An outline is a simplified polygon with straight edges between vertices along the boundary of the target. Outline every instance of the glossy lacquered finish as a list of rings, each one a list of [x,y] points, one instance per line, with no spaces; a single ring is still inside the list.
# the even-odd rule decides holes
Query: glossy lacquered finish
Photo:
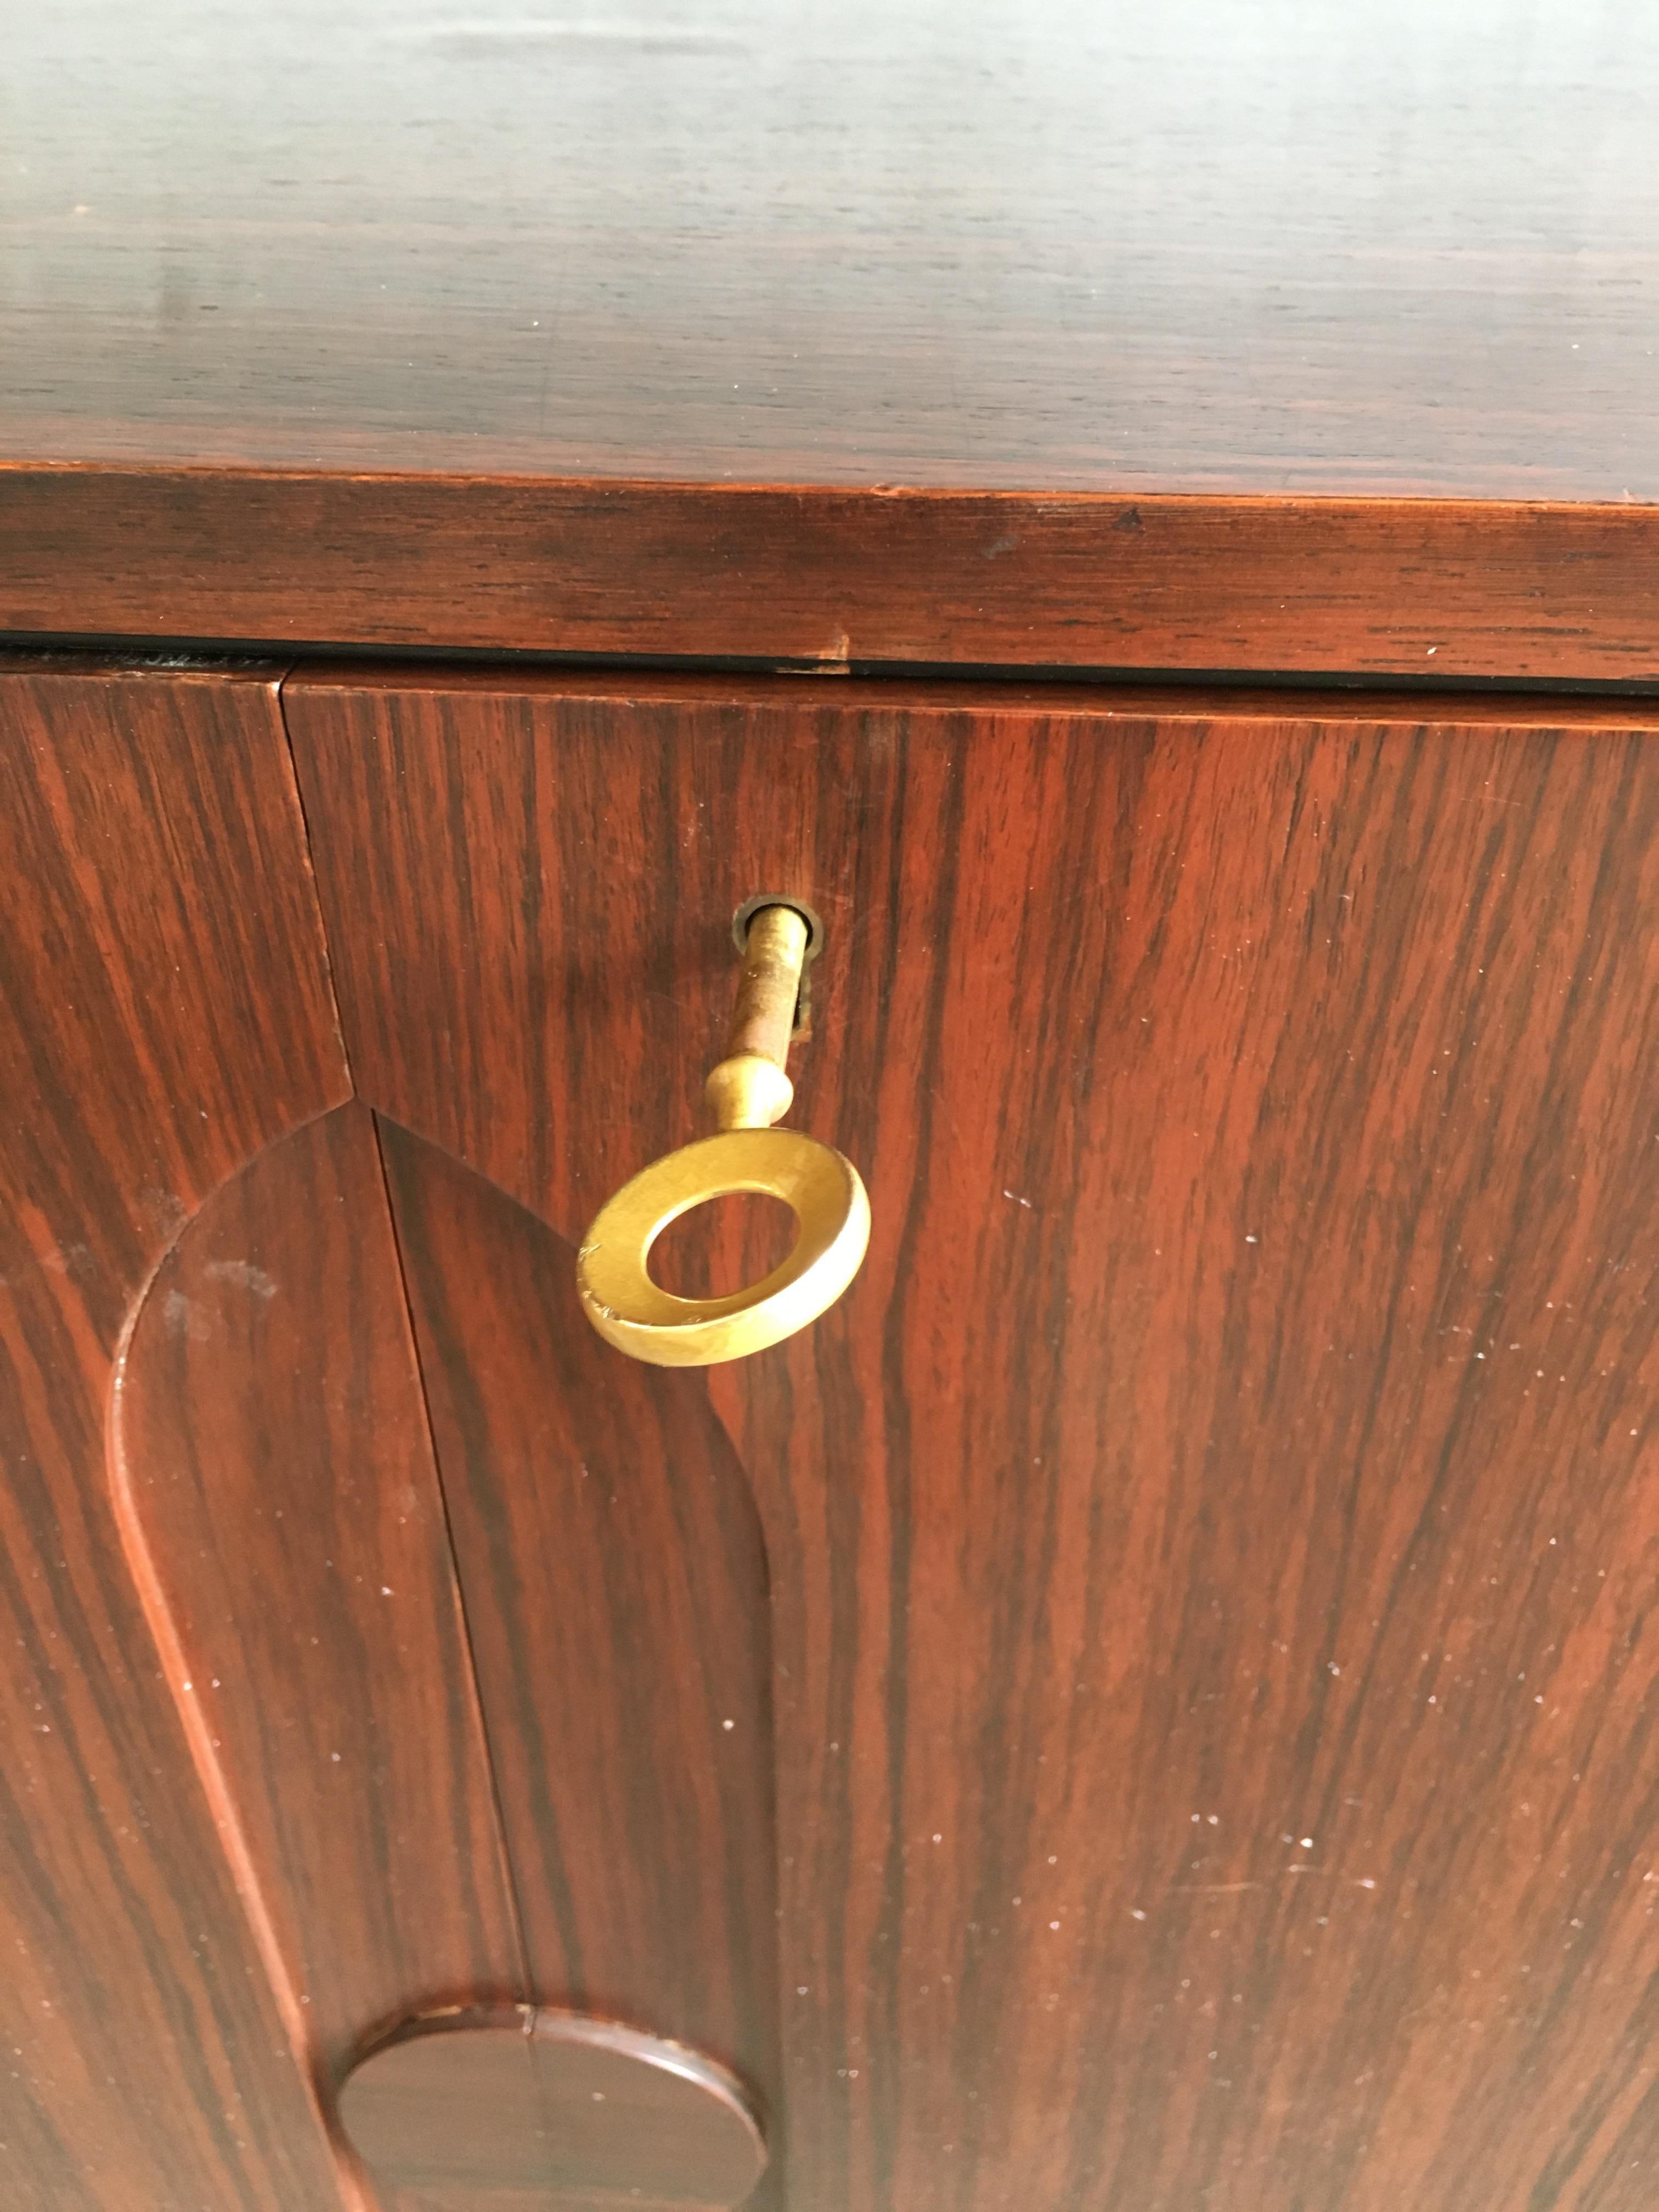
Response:
[[[857,0],[831,15],[733,0],[689,15],[672,0],[640,0],[624,16],[540,17],[507,0],[468,9],[297,0],[215,15],[161,0],[139,21],[112,0],[80,0],[70,11],[19,18],[8,46],[6,450],[44,461],[228,462],[242,467],[995,489],[1641,500],[1657,496],[1650,258],[1659,198],[1646,132],[1659,41],[1640,0],[1448,9],[1425,0],[1242,10],[1218,0],[1129,0],[1106,16],[1029,0]]]
[[[121,2212],[203,2204],[247,2212],[338,2212],[334,2164],[189,1754],[175,1702],[181,1691],[151,1639],[111,1499],[106,1421],[112,1370],[129,1316],[179,1227],[246,1159],[348,1094],[273,676],[126,672],[60,666],[0,672],[0,2127],[6,2203],[32,2212]]]
[[[277,693],[270,676],[57,665],[0,677],[5,1086],[0,1663],[12,1669],[0,1828],[8,2202],[33,2212],[221,2203],[269,2212],[530,2212],[538,2199],[729,2204],[757,2171],[754,2212],[1109,2212],[1298,2201],[1346,2212],[1640,2212],[1656,2156],[1650,1597],[1656,1548],[1653,1085],[1659,1030],[1659,717],[1644,709],[1202,695],[316,672]],[[633,1159],[683,1138],[696,1109],[661,1069],[699,1066],[732,1004],[732,909],[761,884],[823,917],[811,1041],[794,1047],[798,1125],[869,1163],[875,1231],[865,1273],[808,1336],[701,1376],[619,1358],[580,1311],[573,1240]],[[761,1247],[722,1225],[703,1252],[713,1285],[752,1272]]]
[[[290,2034],[325,2101],[363,2043],[414,2011],[523,1996],[527,1984],[375,1132],[368,1111],[350,1103],[265,1148],[222,1186],[182,1230],[145,1292],[124,1352],[111,1425],[115,1510],[201,1778],[253,1917]]]
[[[1638,2212],[1659,2146],[1650,2086],[1655,1971],[1650,1603],[1656,1541],[1653,1091],[1659,1028],[1659,721],[1644,709],[1146,697],[612,678],[586,684],[337,672],[291,679],[285,694],[355,1081],[385,1116],[392,1195],[525,1920],[546,1916],[538,1972],[728,2061],[777,2116],[781,2203],[870,2212],[1316,2205],[1352,2212]],[[701,1378],[617,1360],[591,1335],[553,1259],[631,1161],[685,1134],[685,1100],[644,1073],[692,1060],[729,1001],[731,910],[757,884],[810,903],[828,926],[811,1043],[794,1054],[799,1125],[869,1163],[874,1232],[864,1273],[809,1335]],[[568,1632],[626,1727],[566,1707],[542,1653]],[[623,1898],[696,1917],[679,1946],[634,1941]],[[605,1970],[572,1973],[567,1929],[592,1932]],[[738,1238],[710,1252],[717,1279],[752,1260]]]
[[[773,1753],[774,1662],[764,1545],[755,1497],[724,1427],[690,1380],[622,1358],[594,1334],[578,1304],[573,1242],[446,1151],[385,1122],[380,1135],[436,1458],[441,1473],[534,1996],[545,2005],[633,2024],[703,2052],[779,2110],[778,1880]]]
[[[1639,683],[1657,681],[1652,511],[1644,507],[1351,499],[1215,499],[773,489],[334,475],[0,468],[0,631],[294,645],[318,643],[756,661],[840,677],[856,665],[897,663],[1039,668]]]
[[[917,0],[816,10],[725,0],[711,13],[646,0],[621,17],[535,16],[511,0],[468,9],[284,0],[258,9],[83,0],[9,24],[0,216],[0,630],[793,659],[1652,680],[1659,437],[1653,256],[1659,198],[1649,141],[1659,44],[1641,1],[1241,6],[1208,0],[1080,10],[1055,0]]]

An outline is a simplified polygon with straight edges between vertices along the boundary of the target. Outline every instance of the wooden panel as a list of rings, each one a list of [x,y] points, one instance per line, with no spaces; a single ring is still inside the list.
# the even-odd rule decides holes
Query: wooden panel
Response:
[[[185,0],[156,0],[142,23],[112,0],[82,0],[74,25],[24,17],[9,40],[5,449],[14,457],[363,470],[969,488],[1415,494],[1607,501],[1659,497],[1652,345],[1659,185],[1645,127],[1659,73],[1659,32],[1640,1],[1499,0],[1454,11],[1423,0],[1240,11],[1222,0],[1133,0],[1094,18],[1049,0],[958,0],[947,18],[923,0],[819,13],[736,0],[695,23],[666,0],[636,0],[627,19],[526,18],[521,0],[483,0],[463,18],[369,0],[325,12],[305,0],[205,18]],[[225,84],[258,85],[258,104],[226,110]]]
[[[725,1433],[701,1394],[689,1397],[656,1371],[613,1361],[580,1311],[571,1246],[480,1176],[394,1127],[385,1127],[383,1144],[437,1449],[470,1621],[534,1988],[543,2002],[615,2018],[706,2051],[768,2096],[777,2085],[775,1872],[767,1569],[755,1504]]]
[[[353,644],[754,659],[840,676],[856,665],[946,663],[985,667],[1385,675],[1408,678],[1654,682],[1659,674],[1655,508],[1384,500],[1124,496],[776,489],[423,477],[7,468],[0,463],[0,629],[26,635]]]
[[[522,1995],[524,1978],[462,1619],[371,1116],[349,1105],[270,1147],[212,1197],[167,1255],[141,1306],[118,1383],[112,1462],[130,1551],[206,1786],[261,1928],[298,2039],[326,2096],[362,2045],[411,2013]]]
[[[623,2203],[646,2212],[722,2212],[750,2202],[767,2154],[754,2115],[732,2077],[684,2045],[580,2015],[527,2009],[430,2021],[370,2055],[351,2076],[342,2100],[344,2121],[371,2171],[392,2179],[423,2212],[599,2212]]]
[[[1134,0],[1092,12],[1051,0],[855,1],[830,11],[725,0],[714,21],[641,0],[622,20],[526,16],[522,0],[481,0],[460,19],[384,0],[229,9],[85,0],[9,24],[0,295],[0,629],[75,634],[1139,668],[1370,671],[1652,679],[1659,436],[1655,257],[1659,190],[1647,129],[1659,82],[1659,27],[1642,0],[1351,0],[1346,7]],[[1519,501],[1481,520],[1422,501]]]
[[[730,911],[751,890],[793,891],[828,921],[796,1118],[848,1151],[868,1176],[876,1226],[864,1275],[813,1333],[710,1379],[761,1502],[772,1586],[788,2200],[876,2212],[1209,2204],[1485,2212],[1636,2212],[1651,2196],[1655,1856],[1650,1584],[1658,1548],[1654,1276],[1659,729],[1496,708],[1414,726],[1386,705],[1112,708],[988,697],[979,711],[869,686],[841,707],[781,686],[492,689],[489,681],[296,682],[289,701],[359,1079],[375,1103],[490,1175],[568,1237],[619,1176],[685,1134],[731,992]],[[705,1385],[670,1377],[689,1423]]]
[[[0,2123],[7,2204],[26,2212],[122,2212],[210,2205],[250,2212],[326,2212],[339,2203],[331,2162],[204,1801],[125,1565],[106,1487],[104,1422],[111,1363],[129,1306],[185,1215],[250,1155],[343,1096],[345,1080],[273,684],[269,675],[132,673],[63,665],[0,671]]]

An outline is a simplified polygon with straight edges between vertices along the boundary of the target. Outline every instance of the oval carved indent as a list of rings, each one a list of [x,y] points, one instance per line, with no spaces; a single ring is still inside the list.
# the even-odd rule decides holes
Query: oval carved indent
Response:
[[[380,2185],[425,2212],[513,2212],[533,2204],[550,2212],[590,2212],[613,2203],[644,2212],[728,2212],[750,2195],[769,2162],[760,2123],[739,2083],[720,2065],[686,2046],[608,2021],[569,2013],[496,2008],[419,2021],[352,2070],[340,2094],[340,2118],[354,2146]]]

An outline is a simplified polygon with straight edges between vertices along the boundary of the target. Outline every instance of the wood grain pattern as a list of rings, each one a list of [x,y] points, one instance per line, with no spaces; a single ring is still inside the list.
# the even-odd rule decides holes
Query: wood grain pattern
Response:
[[[542,2002],[626,2021],[707,2051],[769,2100],[777,2094],[776,1873],[767,1565],[754,1501],[707,1400],[677,1391],[653,1370],[615,1363],[580,1310],[571,1246],[477,1174],[389,1125],[382,1137],[399,1240],[536,1994]]]
[[[620,1177],[691,1130],[699,1076],[729,1003],[731,909],[759,886],[808,899],[829,926],[795,1118],[849,1152],[870,1181],[875,1235],[859,1283],[810,1334],[731,1370],[667,1378],[690,1421],[710,1389],[757,1492],[772,1579],[787,2201],[872,2212],[1306,2204],[1346,2212],[1638,2212],[1656,2156],[1651,1587],[1656,1556],[1654,1057],[1659,1042],[1659,725],[1644,711],[1438,707],[1421,722],[1382,702],[1067,701],[772,684],[300,678],[287,695],[358,1079],[373,1102],[489,1175],[568,1238]]]
[[[975,667],[1328,675],[1652,684],[1659,675],[1654,508],[1358,499],[1133,497],[744,487],[192,470],[0,469],[0,631],[29,635],[361,645],[757,660],[842,677],[853,665],[936,663]]]
[[[125,672],[66,664],[0,670],[0,2126],[5,2202],[22,2212],[132,2212],[210,2205],[245,2212],[337,2212],[334,2170],[215,1835],[125,1564],[106,1486],[104,1421],[112,1360],[128,1309],[185,1215],[250,1155],[345,1095],[345,1078],[271,673]]]
[[[767,2155],[755,2118],[735,2081],[686,2046],[578,2014],[528,2008],[426,2021],[368,2057],[346,2085],[342,2112],[353,2138],[371,2169],[387,2177],[425,2212],[599,2212],[623,2202],[647,2212],[724,2212],[750,2201]]]
[[[81,0],[72,17],[20,20],[9,43],[6,352],[5,451],[43,461],[228,459],[245,466],[1017,489],[1433,495],[1613,501],[1659,498],[1653,284],[1659,189],[1645,119],[1659,77],[1659,32],[1638,0],[1446,9],[1425,0],[1243,12],[1218,0],[1128,0],[1108,19],[1026,0],[967,0],[951,9],[858,1],[830,15],[732,0],[692,19],[670,0],[639,0],[624,20],[527,19],[520,0],[482,0],[468,11],[301,0],[206,18],[185,0],[156,0],[141,30],[114,0]],[[226,84],[258,85],[258,106],[228,107]]]
[[[625,21],[527,18],[519,0],[481,0],[461,18],[382,0],[219,10],[84,0],[9,26],[0,218],[0,631],[924,664],[1653,680],[1659,454],[1655,258],[1659,188],[1645,122],[1659,79],[1659,32],[1640,0],[1232,5],[1129,0],[1103,15],[1036,0],[790,10],[738,0],[690,21],[675,0],[641,0]]]
[[[207,1789],[270,1949],[269,1966],[325,2100],[361,2047],[412,2013],[523,1996],[526,1977],[372,1117],[348,1105],[267,1149],[215,1194],[170,1250],[145,1296],[118,1377],[112,1454],[128,1546]]]

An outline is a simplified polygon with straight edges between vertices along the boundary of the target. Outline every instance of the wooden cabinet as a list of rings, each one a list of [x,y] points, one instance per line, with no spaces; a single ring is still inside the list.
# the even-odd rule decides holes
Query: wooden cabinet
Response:
[[[965,2212],[1036,2207],[1639,2205],[1651,2150],[1653,1425],[1659,725],[1644,705],[1382,699],[689,676],[302,668],[287,678],[18,663],[0,679],[7,998],[4,1701],[11,2202],[33,2207],[704,2204]],[[688,1138],[731,997],[732,909],[758,890],[801,899],[825,925],[796,1118],[861,1166],[874,1226],[860,1277],[815,1328],[748,1361],[672,1373],[623,1358],[580,1312],[574,1249],[599,1201],[648,1158]],[[773,1224],[732,1212],[674,1264],[718,1285],[753,1277]]]
[[[1058,0],[599,9],[77,2],[8,21],[0,81],[0,2205],[5,2212],[1649,2212],[1659,2165],[1659,1758],[1653,1735],[1659,1528],[1659,301],[1658,20],[1632,0],[1062,6]],[[792,1121],[862,1176],[871,1237],[847,1294],[787,1341],[705,1370],[630,1360],[588,1326],[577,1261],[610,1195],[695,1135],[734,1003],[736,915],[757,899],[817,920]],[[755,1192],[676,1222],[655,1264],[685,1294],[751,1285],[780,1260],[779,1206]]]

